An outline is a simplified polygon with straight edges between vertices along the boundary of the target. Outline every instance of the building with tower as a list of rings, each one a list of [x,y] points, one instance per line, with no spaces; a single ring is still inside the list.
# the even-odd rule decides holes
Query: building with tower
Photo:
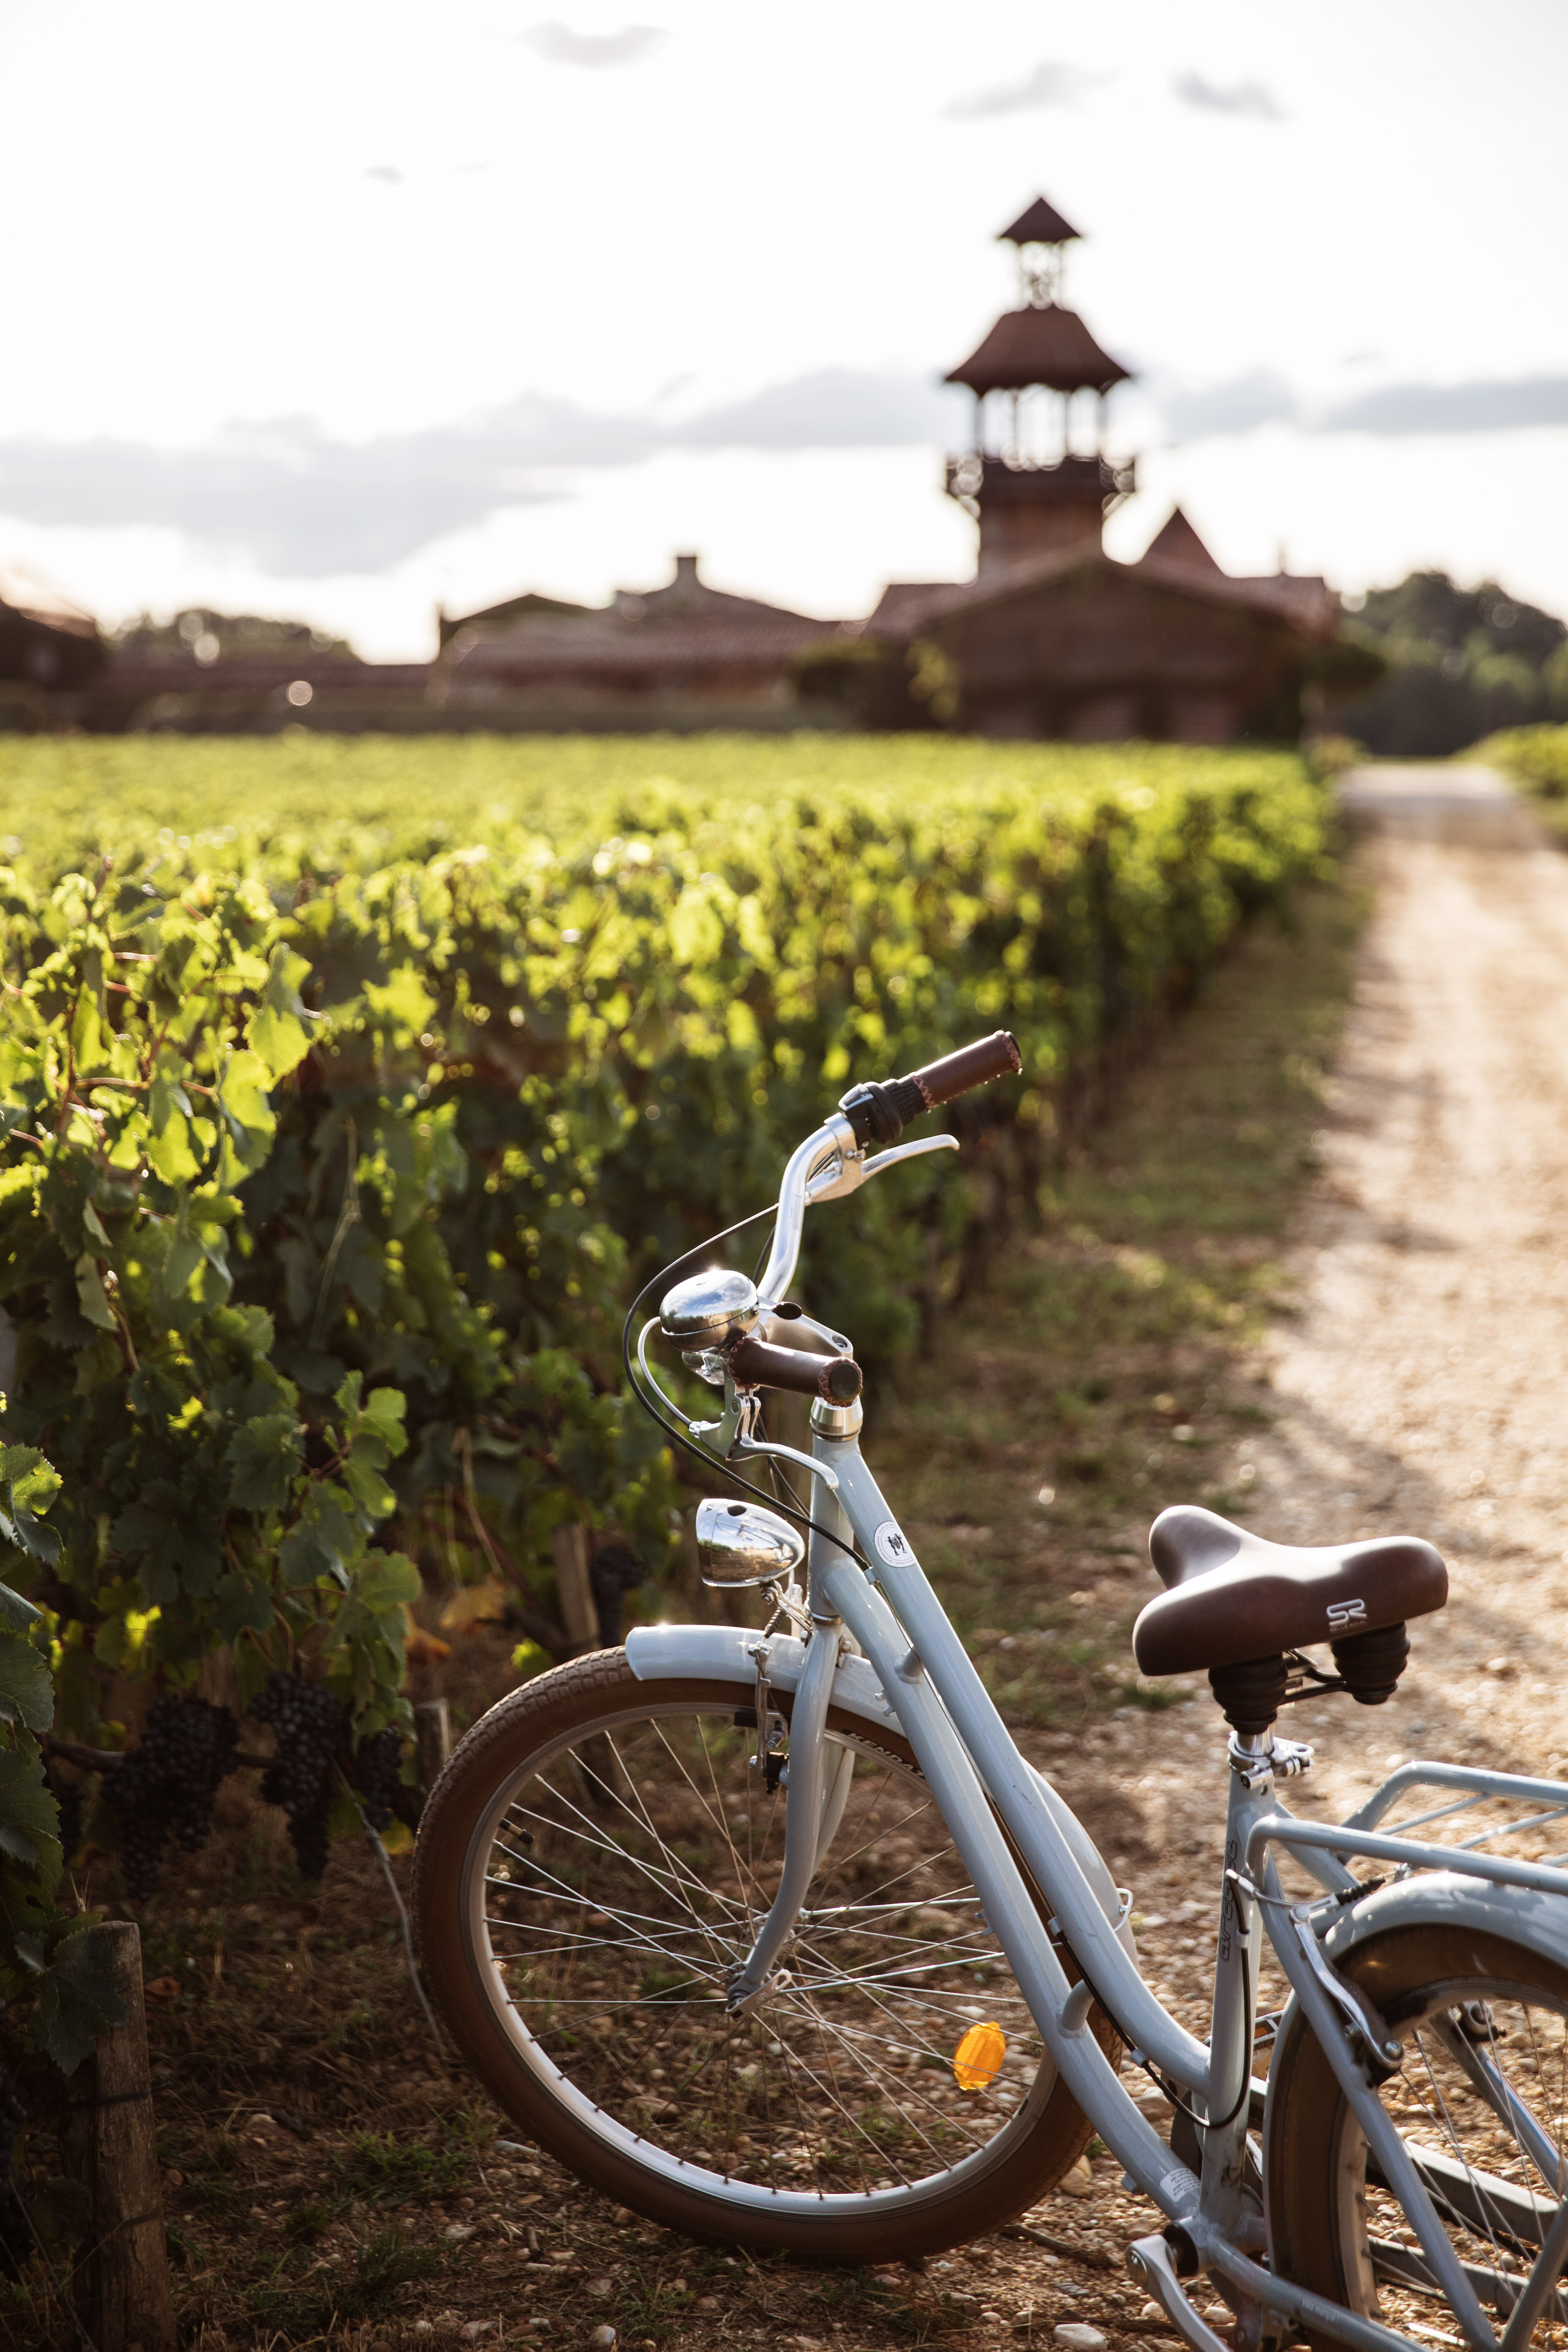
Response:
[[[868,619],[828,624],[710,588],[684,556],[669,586],[577,611],[532,597],[443,625],[431,692],[452,720],[503,726],[944,725],[991,735],[1090,740],[1131,738],[1222,743],[1246,735],[1286,739],[1300,731],[1301,691],[1338,631],[1339,604],[1320,579],[1227,576],[1178,509],[1133,564],[1114,560],[1103,549],[1104,520],[1135,491],[1134,461],[1109,446],[1108,395],[1131,375],[1064,300],[1067,251],[1080,234],[1042,196],[1000,234],[1016,253],[1019,298],[946,379],[973,394],[971,446],[945,460],[945,489],[976,522],[975,570],[969,581],[892,583]]]
[[[1134,563],[1119,562],[1103,550],[1103,521],[1135,488],[1134,465],[1107,451],[1107,394],[1131,373],[1100,348],[1087,324],[1063,302],[1066,250],[1079,233],[1042,197],[1000,234],[1018,255],[1020,298],[947,379],[974,394],[972,447],[946,462],[946,488],[977,522],[976,573],[966,583],[893,583],[866,625],[866,635],[914,676],[942,678],[950,723],[974,732],[1026,738],[1226,742],[1248,735],[1279,740],[1300,732],[1302,689],[1323,667],[1339,628],[1340,604],[1321,580],[1284,574],[1243,579],[1226,574],[1178,508]]]

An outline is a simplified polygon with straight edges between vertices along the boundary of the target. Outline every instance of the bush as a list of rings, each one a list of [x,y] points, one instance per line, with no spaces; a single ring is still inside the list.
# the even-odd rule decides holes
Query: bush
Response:
[[[1471,756],[1498,767],[1538,797],[1551,803],[1568,799],[1568,726],[1534,726],[1498,733],[1478,745]]]

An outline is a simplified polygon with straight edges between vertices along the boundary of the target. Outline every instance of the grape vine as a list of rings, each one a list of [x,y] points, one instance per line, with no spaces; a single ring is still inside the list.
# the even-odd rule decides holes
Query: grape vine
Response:
[[[116,745],[98,807],[70,814],[98,752],[0,748],[25,850],[0,876],[0,1301],[28,1369],[0,1412],[0,1443],[47,1451],[61,1476],[56,1555],[26,1569],[56,1670],[62,1736],[102,1749],[104,1710],[135,1719],[155,1690],[185,1706],[207,1657],[227,1655],[241,1704],[269,1704],[300,1656],[339,1717],[289,1691],[300,1727],[272,1769],[302,1868],[322,1863],[333,1770],[357,1777],[369,1818],[388,1811],[418,1559],[508,1576],[530,1636],[563,1652],[550,1537],[567,1519],[628,1546],[656,1581],[679,1551],[671,1464],[620,1393],[616,1339],[626,1286],[755,1204],[786,1154],[854,1076],[883,1076],[1005,1022],[1020,1036],[1029,1082],[954,1112],[973,1149],[954,1174],[918,1161],[808,1227],[802,1273],[816,1310],[884,1364],[910,1345],[987,1241],[1036,1210],[1062,1094],[1128,1025],[1191,982],[1243,919],[1323,865],[1328,798],[1289,754],[822,740],[650,749],[565,743],[531,757],[534,830],[517,808],[517,752],[504,746],[227,748]],[[205,1821],[159,1765],[152,1708],[109,1793],[138,1889]]]

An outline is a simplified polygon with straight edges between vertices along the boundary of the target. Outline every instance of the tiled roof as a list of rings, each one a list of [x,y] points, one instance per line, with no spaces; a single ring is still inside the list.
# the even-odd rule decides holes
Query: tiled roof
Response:
[[[1101,350],[1079,314],[1054,303],[1004,312],[972,356],[950,373],[944,381],[964,384],[978,394],[1042,385],[1065,392],[1089,388],[1104,393],[1131,373]]]
[[[883,635],[890,627],[897,627],[906,614],[919,613],[931,597],[941,595],[955,585],[970,585],[973,583],[896,582],[886,584],[875,609],[863,626],[866,631]]]
[[[839,625],[710,588],[697,578],[694,561],[683,558],[675,581],[648,593],[618,593],[611,604],[564,616],[538,612],[508,625],[468,628],[449,646],[439,665],[456,692],[482,680],[488,688],[572,673],[592,672],[606,678],[691,667],[784,666],[806,647],[834,635]]]
[[[1239,579],[1147,555],[1136,564],[1122,564],[1097,547],[1068,547],[992,571],[973,582],[923,589],[909,583],[891,599],[887,593],[866,625],[867,635],[904,641],[963,613],[985,608],[1055,583],[1079,570],[1097,570],[1114,578],[1153,584],[1184,598],[1268,613],[1308,636],[1331,635],[1338,618],[1338,603],[1321,580],[1287,575]]]
[[[442,663],[456,689],[468,680],[521,680],[548,672],[638,673],[690,665],[705,667],[785,663],[803,649],[835,635],[835,625],[784,613],[765,614],[760,618],[696,614],[656,620],[629,619],[613,611],[577,621],[541,621],[451,649]]]

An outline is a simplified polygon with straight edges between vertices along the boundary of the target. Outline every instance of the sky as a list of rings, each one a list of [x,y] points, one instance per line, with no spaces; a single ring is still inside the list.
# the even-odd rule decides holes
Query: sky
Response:
[[[1066,298],[1136,378],[1112,398],[1112,446],[1137,458],[1139,489],[1107,527],[1112,553],[1136,556],[1178,499],[1227,570],[1320,572],[1349,593],[1431,564],[1568,610],[1568,5],[1541,0],[1101,0],[1094,10],[1042,0],[795,0],[787,10],[711,0],[0,0],[0,215],[9,223],[0,344],[0,553],[112,623],[196,604],[305,618],[391,660],[433,652],[437,604],[458,614],[529,587],[589,602],[668,578],[675,551],[698,551],[710,582],[827,617],[864,614],[888,578],[963,579],[973,569],[973,528],[942,491],[943,451],[966,445],[970,402],[940,382],[1016,296],[1013,256],[995,233],[1042,192],[1085,234],[1069,256]]]

